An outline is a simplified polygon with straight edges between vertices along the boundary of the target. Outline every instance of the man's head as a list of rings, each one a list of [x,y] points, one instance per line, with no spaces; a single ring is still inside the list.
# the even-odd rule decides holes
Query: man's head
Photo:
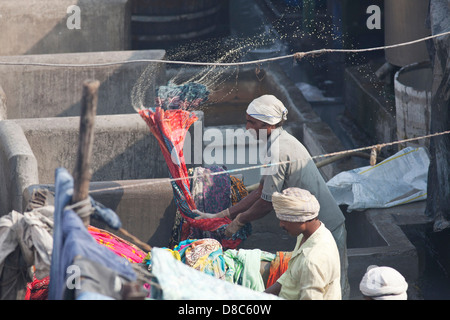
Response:
[[[316,222],[319,214],[320,206],[316,198],[308,191],[303,189],[292,187],[284,190],[280,193],[276,192],[272,195],[272,203],[278,219],[280,220],[280,226],[293,236],[297,236],[305,232],[308,228],[310,224]]]
[[[288,110],[284,106],[282,102],[272,95],[265,95],[253,100],[249,105],[246,112],[246,122],[247,120],[246,129],[248,130],[253,129],[256,133],[256,138],[259,138],[259,130],[267,130],[267,136],[270,136],[271,131],[282,124],[287,118]]]

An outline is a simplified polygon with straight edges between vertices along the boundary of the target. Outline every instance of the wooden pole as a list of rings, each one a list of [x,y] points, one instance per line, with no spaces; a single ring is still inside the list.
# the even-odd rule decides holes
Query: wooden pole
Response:
[[[72,203],[74,204],[87,199],[89,195],[89,187],[91,176],[90,163],[93,145],[94,129],[94,125],[97,107],[98,95],[98,90],[101,83],[97,80],[86,80],[83,84],[83,89],[81,105],[80,128],[79,137],[78,156],[73,175],[74,179],[74,192],[72,198]],[[90,221],[89,215],[81,217],[86,227],[89,225]]]

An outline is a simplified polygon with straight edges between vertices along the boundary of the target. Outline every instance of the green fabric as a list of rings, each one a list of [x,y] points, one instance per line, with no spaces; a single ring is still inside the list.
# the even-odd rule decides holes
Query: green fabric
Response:
[[[260,271],[261,261],[270,261],[274,259],[275,255],[258,249],[229,249],[224,252],[224,257],[227,268],[225,279],[230,282],[261,292],[265,290],[265,286]]]

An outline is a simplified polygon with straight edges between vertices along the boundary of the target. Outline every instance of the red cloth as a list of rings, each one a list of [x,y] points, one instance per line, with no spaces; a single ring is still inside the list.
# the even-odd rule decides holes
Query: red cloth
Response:
[[[268,288],[274,284],[279,278],[287,269],[288,267],[288,263],[293,253],[289,252],[277,252],[275,258],[271,263],[269,271],[269,276],[266,284],[266,288]]]
[[[48,300],[48,296],[49,276],[46,277],[42,279],[37,279],[33,274],[33,281],[27,284],[27,288],[24,300]]]
[[[156,107],[154,112],[149,109],[140,110],[139,113],[146,122],[152,133],[158,141],[170,173],[173,179],[181,179],[175,181],[178,190],[174,190],[175,196],[179,190],[182,194],[179,195],[181,201],[177,203],[179,210],[187,224],[182,226],[181,240],[185,240],[189,233],[189,228],[193,227],[205,231],[215,231],[228,225],[231,221],[228,217],[208,219],[194,219],[197,215],[192,212],[196,207],[194,200],[190,193],[190,180],[189,182],[183,151],[185,136],[190,126],[198,119],[195,113],[179,109],[173,109],[165,110],[160,107]],[[240,244],[242,240],[238,238],[234,240],[229,238],[224,238],[220,241],[225,248],[235,248]]]

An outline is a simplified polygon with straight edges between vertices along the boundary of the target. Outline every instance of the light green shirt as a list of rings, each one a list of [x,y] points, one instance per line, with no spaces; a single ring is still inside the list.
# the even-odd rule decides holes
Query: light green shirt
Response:
[[[267,148],[268,150],[265,163],[290,162],[278,165],[273,165],[268,168],[263,168],[261,171],[264,183],[261,198],[267,201],[272,201],[272,194],[283,190],[290,187],[298,187],[307,190],[316,197],[320,205],[319,219],[326,224],[329,230],[333,231],[345,221],[344,216],[330,192],[321,174],[306,148],[294,137],[281,127],[274,130],[268,138]]]
[[[279,297],[290,300],[341,300],[340,271],[340,263],[338,250],[334,238],[322,222],[320,227],[300,246],[303,235],[300,235],[297,239],[297,243],[290,260],[286,272],[277,280],[282,286]]]

